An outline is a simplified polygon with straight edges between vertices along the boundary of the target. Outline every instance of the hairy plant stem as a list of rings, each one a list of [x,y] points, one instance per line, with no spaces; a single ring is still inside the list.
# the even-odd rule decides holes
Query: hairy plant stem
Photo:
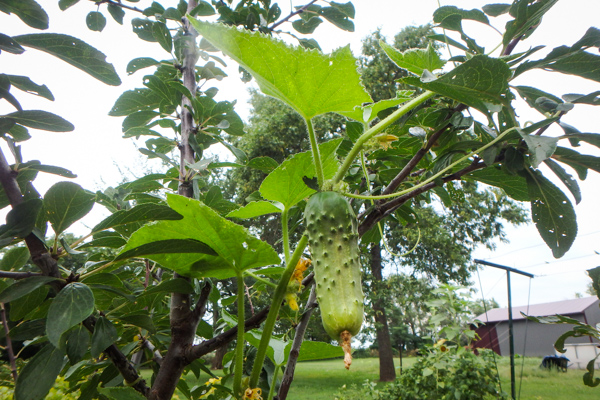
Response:
[[[307,127],[313,157],[313,161],[315,168],[319,188],[322,188],[324,181],[324,176],[322,163],[320,153],[316,136],[311,119],[305,120]]]
[[[288,220],[288,209],[289,208],[285,207],[281,214],[282,235],[283,247],[284,255],[286,264],[289,263],[290,255],[289,233]]]
[[[518,127],[513,127],[505,131],[493,140],[480,148],[466,155],[424,181],[408,189],[385,195],[376,195],[372,196],[366,195],[360,195],[349,193],[345,193],[346,196],[361,199],[386,199],[401,196],[421,188],[434,181],[458,165],[472,157],[497,143],[514,130],[519,129]]]
[[[244,355],[244,336],[245,332],[244,325],[240,322],[245,320],[245,305],[243,293],[244,293],[244,282],[242,273],[240,272],[237,277],[238,309],[238,314],[237,341],[235,353],[235,368],[233,388],[236,399],[242,399],[243,393],[242,382]]]
[[[427,91],[408,102],[380,122],[363,133],[357,140],[333,178],[333,182],[336,183],[340,182],[344,177],[346,173],[350,168],[355,159],[359,154],[368,140],[388,127],[400,118],[435,95],[435,93]]]
[[[300,258],[308,242],[308,237],[303,235],[299,242],[284,271],[272,299],[271,307],[264,325],[260,343],[257,352],[250,378],[250,388],[255,388],[257,385],[268,347],[283,299],[285,295],[289,281]]]
[[[275,393],[275,389],[277,380],[281,367],[283,364],[279,365],[276,365],[271,382],[269,392],[267,398],[267,400],[272,400]]]

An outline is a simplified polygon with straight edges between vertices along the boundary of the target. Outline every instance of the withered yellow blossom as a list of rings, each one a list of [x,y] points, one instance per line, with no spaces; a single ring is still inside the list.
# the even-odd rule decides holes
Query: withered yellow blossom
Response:
[[[260,388],[256,388],[252,389],[251,388],[247,388],[244,393],[244,395],[243,399],[246,400],[262,400],[262,391]]]

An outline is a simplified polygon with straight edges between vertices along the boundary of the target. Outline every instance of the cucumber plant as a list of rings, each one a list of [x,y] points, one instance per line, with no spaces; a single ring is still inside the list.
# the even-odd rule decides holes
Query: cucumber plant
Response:
[[[93,194],[72,182],[59,182],[42,196],[31,185],[39,171],[71,178],[74,174],[61,168],[25,160],[20,143],[30,139],[28,128],[67,132],[74,127],[61,117],[40,110],[23,110],[14,89],[53,99],[49,89],[22,76],[0,74],[0,97],[16,110],[0,116],[0,132],[15,160],[11,165],[0,151],[1,205],[13,207],[0,231],[0,245],[11,246],[2,259],[0,299],[5,339],[18,338],[36,355],[25,362],[7,345],[16,399],[43,399],[59,375],[84,397],[171,399],[177,387],[188,399],[201,397],[251,399],[275,397],[279,367],[286,365],[279,399],[285,398],[297,360],[343,355],[343,349],[326,343],[302,342],[313,302],[309,300],[290,341],[273,335],[291,281],[299,279],[297,266],[309,242],[316,278],[300,281],[307,287],[314,282],[326,330],[349,351],[350,335],[356,335],[363,321],[358,254],[359,237],[390,218],[403,219],[399,209],[410,212],[411,203],[426,200],[430,191],[450,200],[454,181],[471,180],[498,187],[515,200],[531,202],[532,219],[556,258],[567,253],[578,229],[571,200],[538,169],[543,162],[578,202],[582,198],[577,183],[561,165],[572,167],[583,180],[589,170],[600,171],[597,156],[577,153],[580,141],[598,148],[599,134],[581,132],[566,122],[573,107],[599,105],[597,92],[559,96],[532,87],[515,85],[513,80],[533,69],[542,69],[599,82],[600,56],[591,52],[600,46],[600,30],[591,27],[576,44],[557,47],[543,58],[535,59],[537,48],[513,54],[516,47],[536,30],[544,16],[558,0],[515,0],[510,4],[491,4],[480,10],[465,10],[451,6],[440,7],[432,17],[437,27],[456,34],[458,40],[442,34],[432,38],[460,50],[449,66],[433,48],[403,52],[382,44],[387,56],[410,74],[402,81],[416,89],[374,104],[361,84],[355,59],[347,46],[324,55],[314,40],[300,39],[298,48],[271,37],[289,20],[299,34],[311,33],[324,19],[345,30],[353,30],[353,4],[313,0],[282,17],[280,7],[269,0],[215,2],[188,0],[166,8],[157,1],[142,9],[123,1],[97,1],[120,24],[126,12],[137,14],[130,22],[137,37],[156,44],[169,55],[163,60],[145,57],[130,61],[127,73],[151,69],[141,88],[124,92],[116,101],[109,115],[122,118],[125,137],[149,137],[140,151],[150,158],[161,158],[170,169]],[[305,120],[311,151],[294,154],[280,165],[265,156],[252,159],[229,142],[227,135],[243,135],[243,124],[232,101],[217,101],[212,83],[224,77],[218,50],[239,63],[245,79],[252,75],[263,92],[288,104]],[[102,53],[74,37],[46,33],[11,36],[1,33],[0,50],[17,55],[30,48],[53,54],[112,86],[121,81]],[[223,167],[269,170],[254,201],[242,207],[224,199],[220,189],[211,183],[214,172]],[[201,357],[235,340],[237,346],[227,357],[227,375],[221,380],[213,376],[206,384],[191,388],[180,378],[187,372],[211,374]],[[280,216],[283,250],[279,252],[231,219],[245,219],[268,214]],[[488,52],[462,29],[463,20],[489,25],[498,16],[509,19],[497,51]],[[34,29],[47,29],[47,15],[36,1],[0,1],[0,11],[15,15]],[[345,136],[318,144],[311,119],[332,111],[347,117]],[[81,239],[71,239],[64,233],[72,224],[85,216],[97,202],[112,213]],[[245,293],[260,287],[271,296],[271,304],[247,318]],[[291,244],[289,221],[307,199],[304,215],[307,234]],[[204,155],[206,149],[220,142],[235,156],[235,163],[218,163]],[[538,121],[520,121],[514,102],[517,95],[541,114]],[[105,30],[106,20],[99,8],[89,13],[86,23],[93,31]],[[208,305],[225,308],[213,329],[203,319]],[[144,380],[138,370],[144,358],[153,369],[152,380]],[[236,295],[228,296],[218,289],[234,282]],[[74,265],[67,260],[84,254],[87,262]],[[205,17],[218,14],[222,24],[205,22]],[[58,1],[63,10],[75,5],[78,1]],[[478,117],[466,115],[467,109],[479,110]],[[46,245],[48,224],[54,233]]]

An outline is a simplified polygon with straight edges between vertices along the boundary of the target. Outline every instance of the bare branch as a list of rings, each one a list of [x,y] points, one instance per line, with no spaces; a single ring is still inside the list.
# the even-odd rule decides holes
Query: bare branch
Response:
[[[8,356],[11,369],[11,373],[14,381],[16,383],[18,376],[17,374],[16,359],[12,346],[12,342],[9,333],[9,327],[7,321],[4,303],[0,303],[0,310],[1,320],[4,328],[5,334],[6,349]]]
[[[317,306],[316,297],[315,285],[312,285],[311,292],[304,311],[297,326],[294,338],[285,370],[276,400],[284,400],[286,399],[292,382],[294,378],[295,367],[300,353],[300,349],[312,313]]]
[[[269,30],[273,30],[280,25],[288,21],[293,17],[302,13],[311,5],[315,3],[318,0],[312,0],[307,4],[294,12],[292,12],[287,16],[279,21],[275,23],[270,27],[269,26]]]
[[[212,286],[209,281],[205,281],[203,286],[199,297],[197,301],[194,310],[191,312],[197,323],[201,319],[206,311],[206,305],[207,305],[212,288]]]
[[[23,279],[35,276],[42,276],[44,275],[40,273],[28,272],[18,272],[4,271],[0,271],[0,278],[14,279],[15,280]]]
[[[384,190],[382,193],[384,195],[393,193],[400,184],[410,175],[413,170],[422,159],[430,150],[440,137],[452,124],[447,123],[440,128],[429,137],[428,141],[424,147],[418,150],[412,158]],[[468,108],[465,104],[461,104],[454,109],[454,112],[460,112]],[[451,119],[452,113],[446,117],[446,120]]]
[[[191,347],[186,351],[185,358],[190,362],[203,356],[232,341],[236,337],[237,331],[237,326],[230,329],[211,339],[206,340],[199,344]],[[257,313],[250,318],[246,320],[244,326],[246,331],[257,328],[263,323],[268,314],[270,307],[266,307],[266,308]]]
[[[143,395],[147,397],[150,390],[146,384],[145,380],[143,380],[134,367],[116,345],[112,344],[103,352],[112,362],[118,370],[124,379],[127,385],[132,387]],[[83,323],[84,327],[89,331],[93,333],[96,322],[96,317],[88,317]]]
[[[119,1],[111,0],[102,0],[100,1],[96,1],[94,2],[98,5],[103,4],[107,4],[116,6],[125,9],[141,13],[144,11],[136,7],[131,6],[124,4]],[[95,0],[90,0],[93,1]]]
[[[358,230],[360,236],[367,232],[378,222],[393,212],[407,201],[437,186],[437,182],[432,182],[401,196],[397,197],[390,201],[381,205],[376,206],[359,225]],[[478,169],[484,168],[487,166],[477,158],[476,158],[471,165],[455,173],[442,178],[443,183],[459,179],[463,176]]]
[[[232,341],[236,337],[237,331],[237,326],[236,326],[216,336],[197,345],[193,346],[186,350],[185,354],[185,358],[188,363],[209,353]],[[270,308],[268,305],[267,307],[246,320],[245,323],[245,331],[247,331],[259,327],[265,320],[268,314]],[[314,273],[311,273],[302,280],[302,286],[306,289],[314,282]]]

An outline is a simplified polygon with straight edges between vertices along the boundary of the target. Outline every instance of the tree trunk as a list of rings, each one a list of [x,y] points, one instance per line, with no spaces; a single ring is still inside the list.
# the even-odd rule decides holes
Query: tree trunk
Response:
[[[217,349],[215,352],[214,357],[211,364],[211,369],[214,370],[218,370],[223,369],[223,360],[224,356],[227,352],[227,344],[225,344]]]
[[[373,309],[375,314],[376,330],[376,339],[378,344],[379,350],[380,381],[392,381],[396,379],[396,375],[393,357],[393,350],[390,337],[386,314],[384,306],[384,300],[380,297],[376,297],[373,301]],[[375,288],[380,287],[383,280],[382,275],[381,248],[379,244],[375,244],[371,248],[370,252],[371,256],[371,269],[375,282]]]

